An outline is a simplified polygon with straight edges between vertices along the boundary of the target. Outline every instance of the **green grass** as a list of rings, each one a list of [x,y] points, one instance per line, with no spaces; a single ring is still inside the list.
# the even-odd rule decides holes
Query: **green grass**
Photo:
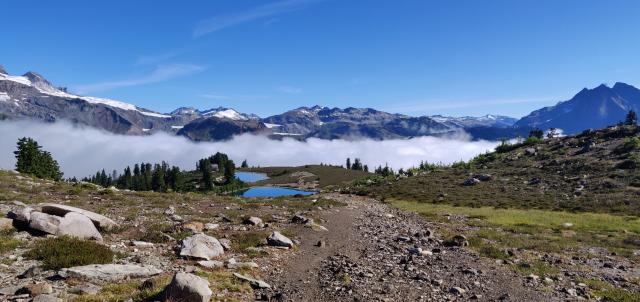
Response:
[[[63,268],[93,264],[104,264],[112,262],[116,254],[107,247],[98,243],[65,236],[55,238],[49,238],[37,241],[32,249],[25,254],[26,258],[40,260],[43,262],[43,268],[55,270]]]
[[[250,257],[255,257],[263,255],[258,253],[247,252],[246,248],[252,247],[256,247],[262,243],[269,235],[269,232],[265,231],[254,231],[250,232],[245,232],[234,234],[231,239],[233,251],[238,252],[246,253]]]
[[[311,181],[318,180],[320,188],[335,185],[340,185],[372,175],[373,174],[367,172],[344,169],[340,167],[331,166],[309,165],[305,166],[293,167],[273,167],[255,168],[247,169],[247,171],[266,173],[271,178],[257,183],[257,185],[272,184],[277,184],[297,182],[298,177],[290,177],[290,174],[296,172],[308,172],[314,174],[315,176],[305,178],[305,181]]]
[[[4,231],[0,232],[0,255],[17,248],[22,245],[22,242],[12,237],[13,231]]]
[[[487,207],[459,207],[443,204],[422,203],[392,200],[387,200],[390,204],[401,209],[418,213],[432,220],[447,221],[443,214],[464,215],[470,219],[465,223],[478,228],[468,235],[471,247],[487,257],[503,259],[500,249],[507,248],[518,248],[548,252],[578,251],[583,246],[601,247],[606,248],[621,255],[630,257],[633,251],[640,248],[640,218],[598,213],[572,213],[557,211],[510,209],[499,209]],[[571,227],[563,227],[563,223],[573,223]]]
[[[525,275],[533,274],[543,278],[544,277],[549,277],[560,273],[560,269],[543,262],[537,261],[531,263],[522,263],[513,265],[513,268],[515,271]]]
[[[75,298],[71,301],[78,302],[117,302],[124,301],[131,298],[134,301],[153,301],[153,298],[160,294],[164,288],[168,285],[171,280],[171,276],[163,276],[155,279],[155,288],[140,289],[140,281],[134,281],[119,283],[113,283],[104,285],[98,294],[92,295],[83,295]]]
[[[588,285],[590,289],[591,294],[601,299],[601,301],[622,302],[629,302],[640,301],[640,293],[636,292],[631,292],[621,288],[618,288],[608,283],[603,281],[590,279],[586,279],[582,278],[580,281]]]
[[[249,284],[241,281],[234,277],[232,273],[224,270],[214,270],[212,271],[202,271],[196,272],[196,275],[206,279],[210,282],[210,287],[214,293],[213,301],[227,301],[231,302],[240,301],[246,301],[247,297],[253,297],[253,290]],[[250,275],[249,271],[240,271],[240,273]],[[216,293],[225,293],[221,297],[216,295]]]

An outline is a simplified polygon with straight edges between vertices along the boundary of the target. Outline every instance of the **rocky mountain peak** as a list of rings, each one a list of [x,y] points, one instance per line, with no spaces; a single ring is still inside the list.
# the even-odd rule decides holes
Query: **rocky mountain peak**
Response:
[[[32,71],[28,71],[28,72],[23,75],[23,76],[27,78],[33,83],[45,83],[49,84],[49,82],[41,75],[37,73]]]

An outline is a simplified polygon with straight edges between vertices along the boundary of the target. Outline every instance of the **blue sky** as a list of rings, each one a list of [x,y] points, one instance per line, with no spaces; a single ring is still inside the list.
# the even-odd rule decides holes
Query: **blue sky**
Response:
[[[640,86],[640,17],[640,1],[615,1],[541,0],[529,1],[325,0],[244,1],[240,0],[194,1],[70,1],[9,1],[2,4],[3,29],[0,62],[10,73],[21,74],[29,70],[38,71],[55,84],[83,94],[118,99],[161,112],[168,112],[180,106],[210,107],[225,106],[265,116],[301,106],[314,105],[368,107],[413,115],[433,114],[462,115],[504,114],[519,117],[534,109],[568,99],[582,88],[620,81]]]

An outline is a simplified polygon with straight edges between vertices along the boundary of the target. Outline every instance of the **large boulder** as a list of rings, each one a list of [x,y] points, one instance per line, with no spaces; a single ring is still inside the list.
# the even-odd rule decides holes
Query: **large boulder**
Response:
[[[99,241],[102,241],[103,238],[92,222],[89,218],[81,214],[74,212],[68,212],[63,218],[58,226],[57,235],[66,235],[84,239],[91,239]]]
[[[67,278],[75,278],[105,281],[118,281],[130,278],[150,277],[161,273],[163,271],[152,266],[144,266],[129,264],[101,264],[99,265],[88,265],[62,269],[59,273],[60,276]]]
[[[72,212],[81,214],[89,218],[94,224],[98,228],[106,230],[110,230],[118,226],[118,224],[112,220],[102,215],[89,211],[71,206],[48,203],[40,204],[42,213],[45,213],[60,216],[65,216],[67,213]]]
[[[271,246],[286,247],[290,248],[294,246],[294,244],[292,240],[283,235],[279,232],[278,231],[274,231],[267,239],[268,244]]]
[[[35,211],[30,213],[29,227],[32,229],[38,230],[46,233],[54,235],[58,233],[58,228],[62,219],[61,217],[47,214],[45,213]]]
[[[213,293],[209,287],[209,282],[202,278],[192,274],[180,272],[175,274],[171,282],[164,290],[162,296],[164,301],[198,302],[208,302],[210,299]]]
[[[180,256],[190,257],[208,260],[210,260],[223,254],[224,254],[224,249],[220,242],[216,238],[203,234],[197,234],[187,238],[183,240],[180,252]]]

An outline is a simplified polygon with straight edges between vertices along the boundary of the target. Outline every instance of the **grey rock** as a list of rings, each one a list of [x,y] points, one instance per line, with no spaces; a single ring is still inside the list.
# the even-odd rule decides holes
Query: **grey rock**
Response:
[[[210,260],[223,254],[224,254],[224,249],[220,242],[216,238],[203,234],[197,234],[187,238],[182,241],[182,247],[181,245],[180,255],[183,256],[203,259]]]
[[[87,294],[88,295],[94,295],[98,293],[101,289],[101,287],[91,283],[89,283],[85,284],[77,285],[69,289],[69,292],[74,294],[83,295]]]
[[[46,233],[54,235],[58,233],[58,227],[62,219],[61,217],[35,211],[30,213],[29,227],[32,229],[38,230]]]
[[[267,283],[261,280],[256,279],[242,275],[238,273],[233,273],[234,276],[240,280],[246,282],[248,282],[251,286],[252,287],[256,289],[260,289],[271,288],[271,286]]]
[[[267,239],[268,244],[271,246],[286,247],[290,248],[294,246],[292,240],[283,235],[277,231],[274,231]]]
[[[466,291],[463,289],[459,287],[453,287],[451,288],[450,288],[449,292],[455,295],[461,295],[465,293]]]
[[[8,218],[0,218],[0,231],[5,231],[13,229],[13,220]]]
[[[144,266],[129,264],[103,264],[101,265],[91,265],[81,266],[63,269],[58,272],[60,276],[68,278],[72,277],[75,278],[84,278],[92,280],[113,281],[122,280],[128,278],[148,277],[160,274],[163,271],[152,266]]]
[[[262,225],[263,223],[262,219],[258,217],[250,217],[243,221],[244,225],[245,224],[251,225],[258,226]]]
[[[208,302],[213,294],[209,287],[209,282],[202,278],[192,274],[182,272],[175,274],[170,284],[164,289],[163,295],[165,300],[188,302]]]
[[[468,178],[470,179],[466,179],[463,183],[464,186],[472,186],[477,184],[481,182],[479,179],[475,178]]]
[[[66,235],[75,237],[83,239],[91,239],[99,241],[102,241],[103,239],[100,233],[96,228],[90,219],[85,215],[74,212],[68,212],[63,218],[58,226],[57,235]]]
[[[41,204],[41,211],[44,213],[60,216],[63,216],[70,212],[73,212],[81,214],[89,218],[94,224],[98,228],[106,230],[110,230],[118,226],[118,224],[112,220],[102,215],[93,212],[78,208],[70,206],[50,203]]]
[[[216,268],[220,268],[224,266],[224,263],[220,261],[212,260],[203,260],[196,262],[201,266],[202,266],[206,268],[214,269]]]
[[[37,296],[31,301],[34,302],[62,302],[62,299],[56,297],[52,295],[44,294],[42,295]]]
[[[33,266],[32,266],[19,275],[18,278],[23,279],[28,278],[32,278],[42,273],[43,271],[43,269],[39,266],[35,265]]]

